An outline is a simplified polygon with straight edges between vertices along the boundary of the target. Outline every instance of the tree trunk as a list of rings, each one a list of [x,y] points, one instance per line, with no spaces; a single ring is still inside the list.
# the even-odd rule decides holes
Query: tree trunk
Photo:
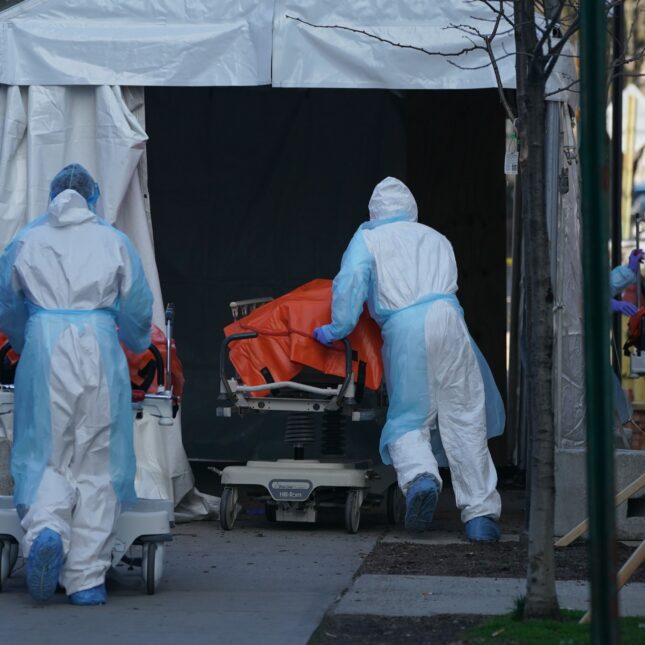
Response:
[[[545,212],[545,79],[543,57],[535,55],[537,43],[533,0],[515,0],[515,24],[517,59],[517,95],[519,130],[522,215],[523,230],[525,234],[526,271],[527,332],[530,355],[527,367],[529,417],[531,425],[529,540],[527,583],[527,594],[524,609],[524,618],[544,617],[559,618],[560,614],[555,587],[554,542],[554,431],[552,393],[553,301],[550,271],[550,254]],[[525,52],[534,52],[531,57]]]

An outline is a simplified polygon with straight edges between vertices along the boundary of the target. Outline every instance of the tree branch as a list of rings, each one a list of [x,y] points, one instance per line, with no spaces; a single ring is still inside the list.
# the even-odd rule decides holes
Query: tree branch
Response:
[[[555,90],[549,92],[545,92],[544,97],[547,98],[558,94],[562,92],[569,91],[573,91],[577,93],[581,90],[577,89],[577,90],[572,89],[580,84],[579,80],[576,79],[571,81],[568,85],[561,87]]]
[[[503,19],[509,26],[512,32],[516,28],[510,18],[506,14],[502,8],[501,14]],[[497,13],[498,9],[493,4],[492,0],[478,0],[483,4],[489,8],[492,11]]]
[[[451,52],[431,51],[421,47],[397,42],[387,39],[361,29],[357,29],[341,25],[322,25],[311,23],[300,18],[286,14],[285,17],[311,27],[321,29],[335,29],[363,35],[376,40],[380,42],[388,44],[398,48],[414,50],[424,53],[431,56],[456,57],[461,56],[465,54],[482,48],[483,47],[473,45],[469,47],[466,47],[457,52]]]
[[[560,25],[560,18],[563,8],[563,2],[559,2],[557,9],[553,16],[546,18],[547,22],[541,36],[536,45],[536,50],[541,53],[546,43],[551,41],[552,32]]]
[[[460,64],[453,60],[447,60],[446,62],[455,68],[460,69],[466,71],[476,71],[488,68],[492,66],[490,61],[484,63],[480,65],[470,65]],[[502,56],[497,56],[496,59],[497,63],[515,55],[512,53],[507,53]],[[479,48],[485,51],[485,49],[483,46]]]
[[[580,22],[579,21],[579,17],[576,17],[556,45],[547,53],[548,61],[545,67],[545,74],[547,79],[549,77],[555,67],[564,47],[573,35],[578,31]]]
[[[496,35],[502,18],[503,10],[503,0],[499,0],[500,9],[500,13],[498,13],[494,27],[490,35],[484,38],[486,48],[494,73],[499,96],[504,108],[516,134],[515,125],[515,121],[516,117],[505,95],[497,60],[492,49],[492,43]]]

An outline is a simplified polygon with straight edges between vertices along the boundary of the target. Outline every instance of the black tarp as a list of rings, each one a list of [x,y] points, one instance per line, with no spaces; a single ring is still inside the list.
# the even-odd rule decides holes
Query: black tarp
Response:
[[[219,419],[215,414],[222,329],[231,319],[229,301],[264,296],[277,296],[316,277],[334,277],[347,244],[358,225],[368,217],[367,204],[374,185],[388,174],[407,182],[418,200],[420,220],[447,235],[453,244],[460,270],[459,295],[471,331],[490,363],[501,390],[505,388],[505,245],[504,116],[495,90],[466,91],[294,90],[262,88],[146,88],[149,184],[157,261],[164,298],[177,304],[176,337],[187,379],[182,415],[185,446],[190,457],[232,460],[290,455],[280,439],[283,420],[271,416]],[[378,429],[366,423],[352,429],[349,450],[359,456],[376,455]]]

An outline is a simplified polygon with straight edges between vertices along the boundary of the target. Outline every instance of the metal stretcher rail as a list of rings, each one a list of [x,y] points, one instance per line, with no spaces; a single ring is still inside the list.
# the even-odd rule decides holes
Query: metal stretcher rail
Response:
[[[348,339],[342,339],[345,357],[345,374],[342,384],[335,388],[320,388],[292,381],[285,381],[252,386],[240,385],[235,378],[229,379],[226,374],[226,369],[228,362],[228,352],[230,344],[237,341],[252,339],[258,337],[258,332],[246,332],[232,335],[223,340],[220,350],[220,381],[225,395],[233,406],[263,409],[283,409],[294,410],[294,405],[308,411],[322,411],[330,409],[329,403],[333,402],[332,409],[340,409],[344,403],[353,404],[354,388],[352,362],[352,348]],[[247,393],[278,390],[290,389],[324,397],[329,405],[321,405],[321,400],[309,400],[301,399],[296,401],[269,397],[254,397],[249,401],[243,395]]]

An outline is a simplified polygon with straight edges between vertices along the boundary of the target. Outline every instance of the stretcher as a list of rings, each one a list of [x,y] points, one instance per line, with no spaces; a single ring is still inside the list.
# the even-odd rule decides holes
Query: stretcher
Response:
[[[291,380],[274,380],[268,377],[261,383],[247,384],[231,361],[232,349],[244,342],[250,348],[267,334],[275,332],[251,329],[258,318],[251,315],[262,307],[271,306],[271,298],[262,298],[255,300],[234,301],[230,305],[234,321],[245,323],[228,327],[220,350],[220,394],[217,414],[223,417],[251,414],[281,414],[286,417],[285,442],[292,447],[292,457],[273,461],[250,461],[243,465],[226,467],[221,472],[222,491],[220,509],[220,523],[223,529],[232,530],[241,507],[242,495],[264,503],[266,519],[272,522],[315,522],[322,508],[343,509],[346,531],[356,533],[359,529],[361,510],[368,507],[385,507],[388,521],[398,523],[404,511],[404,501],[397,484],[393,467],[373,464],[370,460],[349,460],[344,457],[345,429],[362,421],[382,421],[386,410],[385,392],[382,386],[375,391],[365,391],[360,365],[349,339],[342,340],[342,372],[340,376],[325,374],[310,368],[304,368]],[[320,426],[320,458],[306,459],[306,453],[316,441],[316,426]],[[271,363],[268,372],[283,359],[274,355],[274,347],[264,353]],[[238,358],[238,365],[248,366]],[[236,333],[241,327],[249,330]]]
[[[146,593],[154,595],[162,578],[165,547],[166,543],[172,540],[171,529],[174,525],[173,501],[161,499],[136,499],[135,501],[122,504],[115,528],[115,536],[108,578],[114,578],[128,586],[139,583],[132,578],[140,578]],[[158,329],[153,335],[153,343],[146,353],[139,355],[128,354],[133,389],[132,405],[135,418],[147,413],[156,418],[160,426],[171,426],[179,406],[182,383],[173,341],[174,306],[170,303],[165,310],[165,336]],[[11,574],[21,553],[21,540],[24,534],[12,497],[0,495],[0,592],[5,581]],[[0,385],[0,416],[13,412],[14,384],[5,382]],[[12,381],[12,370],[18,358],[11,360],[0,375],[7,381]],[[0,352],[0,361],[6,357],[9,351],[6,344]],[[133,575],[121,573],[124,564],[128,571],[138,572]],[[179,388],[175,388],[173,378],[180,378]]]

